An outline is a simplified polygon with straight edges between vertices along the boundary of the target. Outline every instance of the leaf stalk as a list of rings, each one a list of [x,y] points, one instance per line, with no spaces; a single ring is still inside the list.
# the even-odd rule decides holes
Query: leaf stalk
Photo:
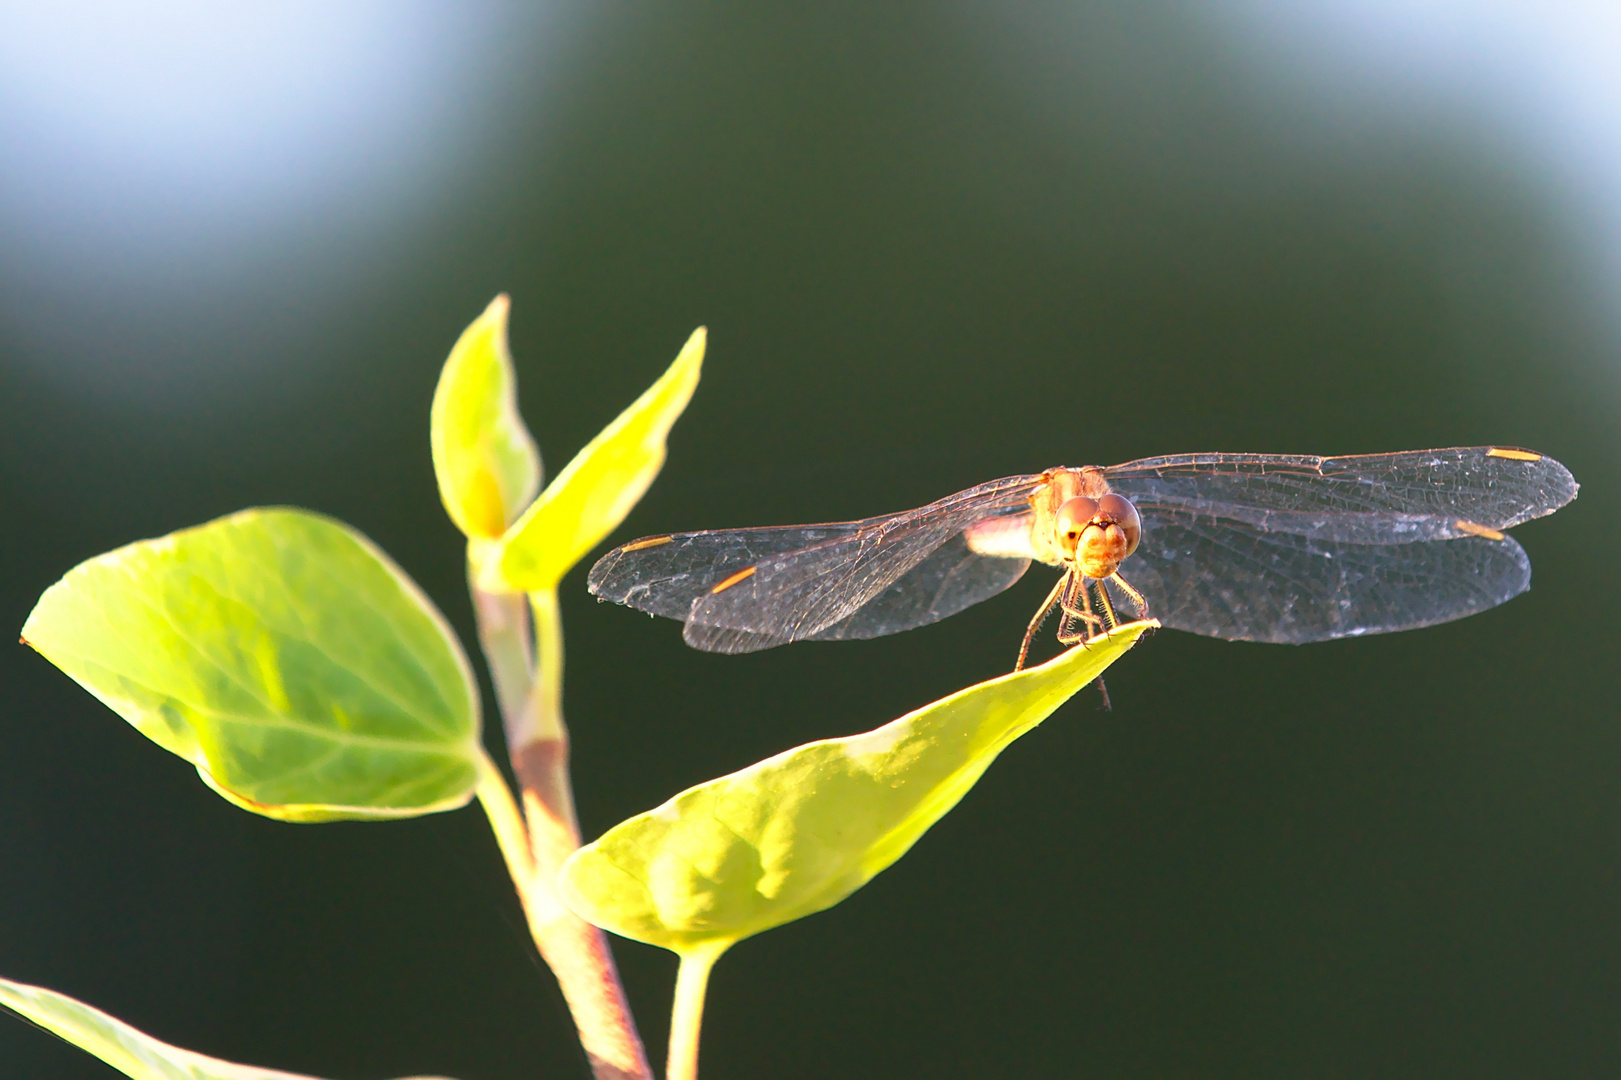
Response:
[[[486,753],[480,756],[480,783],[476,794],[485,811],[509,872],[522,897],[524,885],[533,878],[535,869],[526,826],[512,793],[495,762]]]
[[[666,1074],[666,1080],[697,1080],[700,1033],[709,975],[715,962],[728,946],[730,941],[713,943],[681,952],[673,1005]]]

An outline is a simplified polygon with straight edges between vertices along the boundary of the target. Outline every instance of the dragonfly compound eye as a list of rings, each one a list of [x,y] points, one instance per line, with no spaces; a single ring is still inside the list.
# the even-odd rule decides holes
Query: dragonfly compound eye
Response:
[[[1098,504],[1100,515],[1118,525],[1126,540],[1126,557],[1135,551],[1141,538],[1141,519],[1134,505],[1127,499],[1117,494],[1111,493],[1103,495]]]
[[[1066,556],[1073,558],[1083,532],[1098,514],[1099,506],[1096,501],[1085,497],[1074,497],[1063,503],[1058,512],[1055,523],[1055,537]]]

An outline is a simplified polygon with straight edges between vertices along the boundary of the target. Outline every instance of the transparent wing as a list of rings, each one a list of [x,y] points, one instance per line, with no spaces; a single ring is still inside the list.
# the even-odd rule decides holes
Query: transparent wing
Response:
[[[1276,533],[1361,544],[1404,544],[1472,535],[1470,525],[1498,531],[1554,511],[1574,498],[1578,487],[1569,472],[1554,459],[1512,448],[1471,447],[1333,458],[1307,456],[1205,453],[1143,459],[1104,469],[1111,488],[1131,499],[1144,514],[1156,509],[1182,522],[1233,523],[1264,533]]]
[[[1282,643],[1299,643],[1428,626],[1486,610],[1526,590],[1531,568],[1523,549],[1511,537],[1495,540],[1474,536],[1400,544],[1353,544],[1293,533],[1265,531],[1235,522],[1169,518],[1150,511],[1144,514],[1144,537],[1138,549],[1120,568],[1120,576],[1144,595],[1152,615],[1169,627],[1224,639]],[[1111,596],[1129,612],[1134,607],[1112,583]]]
[[[825,525],[717,531],[646,538],[616,549],[592,567],[589,588],[598,596],[686,622],[685,640],[697,648],[722,652],[746,652],[798,640],[872,637],[897,632],[940,619],[1010,586],[1024,572],[1028,561],[976,555],[960,540],[963,529],[991,517],[1024,512],[1040,477],[1022,476],[987,483],[903,514]]]
[[[682,533],[640,539],[613,550],[595,563],[587,578],[591,594],[652,614],[685,621],[695,600],[710,593],[716,584],[767,559],[797,552],[818,553],[823,559],[837,559],[846,549],[846,544],[869,523],[859,521],[808,526],[789,526]]]
[[[1574,497],[1578,486],[1558,461],[1514,448],[1475,447],[1336,458],[1214,453],[1143,459],[1103,470],[1112,488],[1132,500],[1143,517],[1144,539],[1120,573],[1146,595],[1152,613],[1173,627],[1226,638],[1298,642],[1430,625],[1489,608],[1525,590],[1530,576],[1525,554],[1499,531],[1551,512]],[[903,514],[825,525],[702,532],[645,538],[610,552],[590,573],[593,594],[685,622],[688,643],[711,651],[744,652],[799,640],[874,637],[935,621],[1007,588],[1025,571],[1028,562],[970,553],[961,532],[986,518],[1024,513],[1041,476],[997,480]]]
[[[984,556],[969,550],[963,532],[958,532],[902,577],[847,618],[816,634],[815,640],[863,639],[883,636],[938,621],[1010,588],[1021,578],[1031,564],[1029,559]]]
[[[989,557],[970,552],[962,533],[957,532],[888,587],[845,618],[803,638],[810,640],[866,639],[896,633],[943,619],[1009,588],[1021,578],[1031,564],[1029,559]],[[792,638],[709,624],[696,617],[688,620],[683,636],[690,645],[708,651],[732,653],[755,651],[789,642]]]

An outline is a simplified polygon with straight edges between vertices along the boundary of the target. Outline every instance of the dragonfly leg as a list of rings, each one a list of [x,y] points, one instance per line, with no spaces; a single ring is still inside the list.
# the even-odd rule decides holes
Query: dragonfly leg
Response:
[[[1060,629],[1059,641],[1064,644],[1080,643],[1085,647],[1086,633],[1073,633],[1072,620],[1076,618],[1081,619],[1089,632],[1106,633],[1116,625],[1118,621],[1104,591],[1102,581],[1093,582],[1102,598],[1101,603],[1094,599],[1085,579],[1078,579],[1079,588],[1066,598],[1065,623]],[[1101,696],[1100,709],[1105,712],[1112,711],[1111,699],[1101,674],[1094,682]],[[1090,610],[1096,603],[1105,614],[1108,623]],[[1078,606],[1076,592],[1085,609]]]
[[[1083,582],[1079,575],[1073,572],[1066,582],[1066,587],[1058,603],[1058,607],[1061,614],[1057,634],[1058,641],[1065,644],[1067,639],[1073,638],[1073,623],[1082,611],[1077,605],[1077,593],[1084,587]]]
[[[1057,637],[1059,643],[1065,645],[1086,644],[1091,638],[1104,634],[1103,620],[1094,614],[1086,613],[1079,616],[1082,622],[1081,628],[1072,627],[1066,631],[1062,627]]]
[[[1111,576],[1109,580],[1115,583],[1127,596],[1137,608],[1139,618],[1146,619],[1150,617],[1149,607],[1146,600],[1141,593],[1124,580],[1116,573]]]
[[[1060,601],[1073,573],[1067,571],[1057,582],[1040,608],[1029,624],[1021,645],[1014,671],[1022,670],[1033,638],[1053,609]]]
[[[1119,622],[1117,615],[1108,597],[1103,580],[1093,582],[1096,589],[1100,607],[1107,620],[1107,628],[1104,633],[1112,632]],[[1103,676],[1099,675],[1093,682],[1098,689],[1101,697],[1100,707],[1101,711],[1108,712],[1112,711],[1111,699]]]
[[[1103,581],[1095,582],[1099,606],[1105,617],[1107,624],[1106,632],[1110,632],[1119,625],[1119,619],[1109,598]]]
[[[1078,643],[1085,644],[1087,633],[1074,633],[1073,622],[1078,619],[1089,629],[1102,626],[1102,620],[1090,610],[1092,599],[1085,586],[1084,579],[1075,571],[1069,571],[1060,581],[1048,598],[1027,632],[1020,656],[1021,667],[1031,639],[1054,606],[1061,607],[1063,614],[1058,635],[1059,644],[1072,645]],[[1101,694],[1103,711],[1111,711],[1112,707],[1106,685],[1101,676],[1095,680]]]
[[[1060,630],[1065,633],[1069,633],[1069,626],[1075,619],[1086,620],[1091,614],[1091,599],[1085,588],[1085,579],[1075,572],[1069,582],[1069,586],[1058,604],[1064,615],[1066,621]]]
[[[1082,576],[1072,570],[1070,587],[1066,592],[1061,603],[1063,616],[1057,637],[1059,642],[1064,645],[1083,644],[1093,634],[1102,632],[1104,625],[1103,619],[1091,611],[1093,601]],[[1074,624],[1077,619],[1084,625],[1086,631],[1077,631]]]

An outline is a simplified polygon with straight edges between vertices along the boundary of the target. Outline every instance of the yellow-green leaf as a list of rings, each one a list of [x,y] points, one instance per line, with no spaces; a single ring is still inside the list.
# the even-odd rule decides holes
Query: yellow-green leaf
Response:
[[[708,952],[838,903],[899,858],[968,791],[1003,748],[1047,717],[1074,693],[1094,680],[1156,622],[1131,623],[1041,665],[975,685],[865,734],[813,742],[685,791],[661,806],[624,822],[572,855],[561,870],[560,883],[566,902],[584,918],[614,933],[686,954]]]
[[[478,585],[489,592],[552,590],[570,568],[616,528],[647,489],[665,461],[667,434],[697,388],[706,341],[706,331],[702,327],[693,333],[670,368],[644,394],[580,451],[504,536],[479,558]]]
[[[440,494],[450,518],[468,538],[497,539],[530,502],[541,484],[539,449],[518,412],[515,375],[507,341],[508,297],[502,294],[464,331],[445,363],[431,406],[430,443]]]
[[[291,509],[259,509],[115,550],[82,563],[44,593],[23,629],[23,639],[153,741],[195,765],[205,782],[233,803],[269,817],[295,821],[412,816],[462,806],[477,788],[481,755],[477,693],[468,661],[443,617],[406,574],[356,531],[319,515]]]
[[[0,979],[0,1004],[75,1045],[136,1080],[317,1080],[306,1075],[242,1065],[199,1054],[161,1041],[105,1013],[71,997],[37,986]],[[426,1076],[408,1080],[445,1080]]]

